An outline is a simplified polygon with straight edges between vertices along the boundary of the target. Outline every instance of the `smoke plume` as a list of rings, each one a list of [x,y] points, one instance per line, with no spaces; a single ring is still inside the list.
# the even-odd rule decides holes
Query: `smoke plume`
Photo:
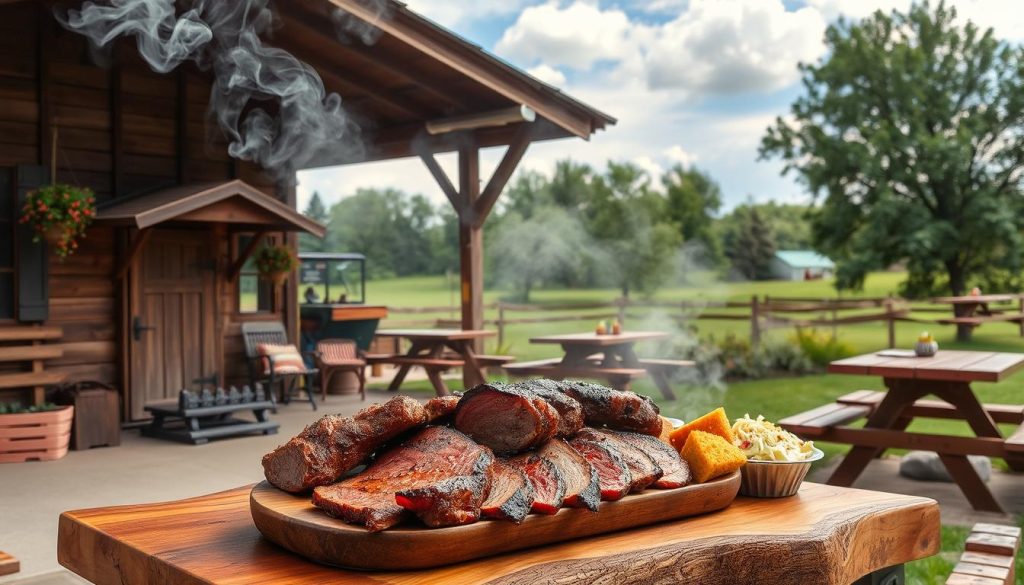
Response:
[[[193,0],[186,11],[177,14],[174,0],[112,0],[103,5],[85,2],[81,8],[58,17],[66,28],[86,35],[96,46],[105,47],[119,37],[134,37],[140,54],[155,71],[166,74],[188,60],[213,73],[214,79],[208,111],[229,140],[229,152],[233,157],[254,162],[283,179],[290,179],[296,170],[345,155],[357,156],[361,147],[358,126],[342,108],[340,97],[336,93],[327,94],[322,81],[314,69],[286,51],[264,44],[260,36],[270,30],[275,18],[266,0]]]

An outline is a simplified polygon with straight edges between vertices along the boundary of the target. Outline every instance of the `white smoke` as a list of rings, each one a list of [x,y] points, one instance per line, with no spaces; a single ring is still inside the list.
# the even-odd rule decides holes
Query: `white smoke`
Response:
[[[381,20],[390,18],[392,5],[385,0],[376,0],[367,6],[373,13],[372,19],[365,20],[356,16],[341,8],[335,8],[331,14],[339,40],[346,44],[352,44],[357,40],[366,45],[372,45],[376,43],[382,33],[376,24]]]
[[[314,69],[286,51],[265,45],[259,36],[270,30],[275,18],[266,0],[193,0],[183,13],[175,13],[175,0],[110,0],[102,5],[89,2],[59,18],[65,27],[85,35],[97,46],[104,47],[123,35],[135,37],[139,53],[155,71],[165,74],[188,60],[214,73],[214,81],[209,104],[210,117],[216,120],[229,141],[229,152],[233,157],[254,162],[284,179],[290,179],[296,170],[343,156],[357,156],[362,149],[358,126],[341,107],[341,99],[336,93],[327,94],[322,81]]]

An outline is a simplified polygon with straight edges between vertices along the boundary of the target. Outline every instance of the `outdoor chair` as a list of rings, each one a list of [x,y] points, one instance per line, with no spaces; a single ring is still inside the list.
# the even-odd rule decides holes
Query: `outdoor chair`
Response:
[[[298,380],[304,378],[304,389],[313,410],[317,410],[313,392],[313,380],[318,372],[317,368],[308,368],[300,358],[296,364],[288,364],[287,368],[283,367],[281,356],[260,352],[261,346],[293,346],[289,341],[283,324],[279,322],[251,322],[242,324],[242,332],[248,364],[250,382],[254,388],[257,382],[265,383],[271,401],[275,402],[274,397],[275,389],[280,383],[282,403],[287,404]],[[294,353],[302,355],[296,347]]]
[[[330,380],[334,373],[348,371],[355,373],[359,381],[359,392],[361,400],[365,400],[365,368],[367,364],[355,341],[348,339],[325,339],[317,342],[315,355],[317,368],[320,372],[320,383],[323,399],[326,400]]]

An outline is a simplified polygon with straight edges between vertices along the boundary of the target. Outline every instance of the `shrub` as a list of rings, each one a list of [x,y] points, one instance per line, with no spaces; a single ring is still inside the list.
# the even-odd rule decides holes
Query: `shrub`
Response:
[[[812,330],[805,330],[799,329],[792,339],[806,357],[817,366],[825,366],[833,361],[854,355],[854,351],[849,344],[839,341],[834,335],[822,333]]]
[[[0,414],[16,414],[42,412],[54,410],[61,408],[61,406],[50,403],[46,403],[36,406],[23,407],[20,403],[16,402],[6,403],[0,402]]]
[[[256,255],[255,260],[257,268],[261,275],[270,275],[290,272],[299,264],[291,249],[285,246],[274,246],[268,245],[260,248]]]

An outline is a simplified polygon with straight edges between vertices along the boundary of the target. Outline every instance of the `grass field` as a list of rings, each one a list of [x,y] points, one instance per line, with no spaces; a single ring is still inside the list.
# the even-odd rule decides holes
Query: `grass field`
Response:
[[[881,389],[880,379],[820,374],[800,377],[778,378],[732,383],[721,389],[703,387],[678,389],[681,400],[664,402],[651,383],[641,380],[634,389],[659,401],[663,414],[687,420],[723,404],[733,418],[747,412],[774,420],[827,403],[844,394],[861,388]],[[663,289],[654,298],[661,300],[748,300],[753,296],[834,298],[838,296],[829,281],[793,282],[720,283],[708,281],[692,286]],[[458,318],[457,281],[449,283],[444,277],[419,277],[368,282],[367,303],[397,307],[450,306],[452,312],[428,317]],[[505,350],[523,360],[555,356],[557,348],[529,344],[530,336],[585,331],[594,327],[593,321],[512,325],[507,328]],[[930,327],[942,347],[1023,352],[1024,343],[1015,324],[996,323],[978,328],[971,344],[956,343],[953,326]],[[943,526],[942,555],[908,565],[907,583],[941,584],[949,574],[966,537],[965,527]],[[836,336],[858,354],[882,349],[887,343],[887,328],[883,321],[839,327]],[[618,297],[618,290],[543,290],[533,293],[531,304],[570,304],[576,302],[612,301]],[[1020,375],[998,384],[979,384],[975,388],[983,401],[997,403],[1024,403],[1024,389]],[[844,294],[843,298],[894,296],[904,275],[899,273],[875,273],[867,279],[865,289],[855,294]],[[750,326],[746,321],[694,321],[699,337],[733,335],[748,337]],[[626,328],[668,330],[685,334],[668,313],[650,311],[626,322]],[[956,421],[918,420],[909,428],[914,431],[962,435],[971,434],[966,424]],[[909,347],[925,325],[911,323],[897,323],[897,346]],[[489,290],[485,292],[485,304],[505,300],[505,291]],[[844,453],[848,446],[820,444],[829,457]],[[766,334],[767,339],[783,340],[792,335],[792,330],[774,330]],[[1024,560],[1018,559],[1018,585],[1024,585]],[[427,393],[432,391],[425,381],[410,386]],[[639,346],[640,354],[653,352],[659,348]],[[412,319],[418,316],[400,315],[394,319]],[[931,313],[920,316],[933,319],[940,315]],[[490,311],[486,318],[497,318]],[[488,350],[495,350],[493,341]]]

